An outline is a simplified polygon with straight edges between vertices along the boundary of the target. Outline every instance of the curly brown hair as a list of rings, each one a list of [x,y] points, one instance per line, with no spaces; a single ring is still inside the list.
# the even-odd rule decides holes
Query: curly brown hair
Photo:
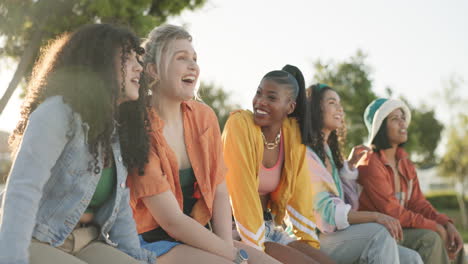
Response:
[[[106,157],[105,164],[109,164],[112,154],[110,146],[111,136],[116,126],[118,131],[121,145],[123,162],[129,169],[138,168],[139,172],[143,174],[143,167],[147,163],[149,143],[148,139],[149,123],[146,108],[149,101],[149,92],[141,84],[138,100],[126,102],[119,105],[117,101],[125,88],[125,83],[119,84],[116,69],[116,56],[121,56],[121,68],[122,76],[126,76],[125,65],[132,50],[141,55],[144,51],[140,46],[140,42],[136,35],[126,28],[108,24],[94,24],[81,27],[72,33],[60,36],[41,49],[41,55],[33,69],[32,75],[27,87],[27,93],[21,109],[21,117],[9,140],[10,148],[15,153],[27,125],[30,114],[48,97],[59,95],[63,97],[63,101],[70,106],[72,110],[80,115],[83,122],[89,124],[88,139],[89,150],[95,158],[94,171],[97,165],[98,145],[102,146]]]

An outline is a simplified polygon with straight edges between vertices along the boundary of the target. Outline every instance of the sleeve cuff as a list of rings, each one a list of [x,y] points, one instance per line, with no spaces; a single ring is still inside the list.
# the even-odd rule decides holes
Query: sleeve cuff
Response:
[[[344,161],[343,166],[340,171],[340,173],[341,177],[350,180],[357,180],[359,175],[357,167],[352,170],[350,169],[347,161]]]
[[[351,208],[351,206],[347,204],[337,204],[335,208],[335,221],[337,229],[340,230],[347,228],[350,225],[348,221],[348,214]]]
[[[439,214],[435,220],[438,224],[440,224],[444,226],[448,223],[449,223],[449,222],[453,224],[453,222],[450,218],[443,214]]]

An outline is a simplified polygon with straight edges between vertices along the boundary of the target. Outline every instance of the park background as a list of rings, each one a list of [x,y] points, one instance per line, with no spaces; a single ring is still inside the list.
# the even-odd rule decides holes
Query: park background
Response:
[[[347,142],[343,147],[346,154],[353,145],[364,143],[367,134],[362,117],[365,107],[376,97],[390,97],[404,100],[411,107],[413,119],[409,129],[409,141],[406,148],[417,165],[422,189],[436,208],[452,217],[464,236],[464,241],[468,243],[467,197],[468,177],[468,40],[468,1],[460,0],[395,0],[391,1],[377,0],[292,0],[288,1],[270,0],[6,0],[0,0],[0,117],[0,190],[3,186],[11,161],[6,140],[18,121],[24,89],[40,47],[59,34],[72,30],[85,23],[107,22],[129,25],[143,38],[154,27],[162,23],[171,23],[184,26],[192,33],[201,69],[199,92],[202,100],[211,106],[217,114],[222,129],[230,111],[240,108],[251,109],[251,100],[262,76],[269,71],[290,64],[298,66],[304,73],[307,86],[319,82],[329,84],[339,92],[346,112]]]

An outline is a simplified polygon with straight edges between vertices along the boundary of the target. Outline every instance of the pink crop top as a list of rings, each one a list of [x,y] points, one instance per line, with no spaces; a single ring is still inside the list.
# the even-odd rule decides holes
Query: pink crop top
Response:
[[[260,195],[264,195],[273,192],[277,187],[280,181],[283,166],[284,158],[283,138],[281,135],[280,144],[280,149],[278,159],[275,165],[270,168],[266,168],[261,162],[259,172],[259,184],[258,191]]]

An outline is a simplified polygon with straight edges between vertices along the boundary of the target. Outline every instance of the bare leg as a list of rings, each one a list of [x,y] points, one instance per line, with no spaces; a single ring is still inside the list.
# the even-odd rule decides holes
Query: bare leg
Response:
[[[270,242],[265,242],[265,252],[269,255],[285,264],[316,264],[320,263],[308,256],[300,251],[294,248],[276,243]]]
[[[76,257],[80,259],[89,264],[109,263],[118,264],[137,264],[142,262],[135,259],[116,248],[102,242],[92,242],[92,243],[77,253]],[[52,263],[57,263],[56,261]]]
[[[318,249],[314,248],[310,246],[304,242],[298,241],[294,241],[290,243],[287,245],[298,250],[322,264],[334,264],[335,262],[329,257],[324,253]]]
[[[67,253],[57,248],[45,243],[39,242],[33,239],[29,248],[30,256],[29,255],[30,260],[29,263],[34,264],[46,264],[53,263],[74,264],[87,264],[83,261],[74,256]]]
[[[233,262],[227,259],[199,249],[197,248],[182,244],[177,246],[172,249],[167,253],[157,258],[157,263],[160,264],[186,263],[195,263],[193,262],[208,264],[232,264]]]
[[[274,258],[263,252],[245,244],[237,241],[234,241],[234,245],[236,248],[243,249],[248,253],[249,257],[248,263],[251,264],[282,264]]]

